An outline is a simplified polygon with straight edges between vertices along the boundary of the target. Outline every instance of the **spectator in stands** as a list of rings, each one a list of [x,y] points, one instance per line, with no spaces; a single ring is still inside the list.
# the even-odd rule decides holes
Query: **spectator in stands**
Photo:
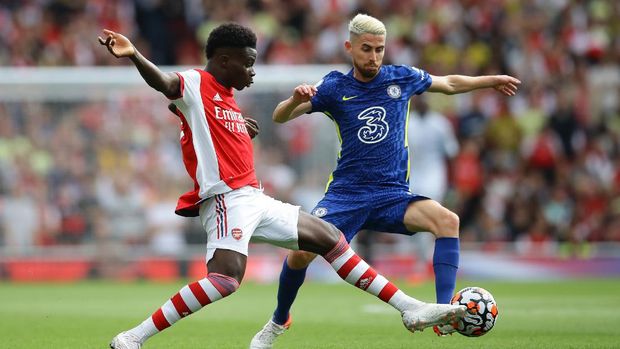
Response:
[[[549,230],[549,238],[580,243],[596,240],[619,240],[617,198],[620,192],[620,123],[618,102],[620,58],[618,48],[620,6],[614,1],[495,1],[491,3],[459,0],[410,2],[404,1],[229,1],[179,1],[175,2],[117,1],[12,0],[0,2],[0,67],[43,66],[90,66],[119,64],[90,40],[103,26],[131,34],[141,47],[148,47],[157,64],[195,64],[201,60],[205,34],[217,23],[234,20],[255,28],[259,35],[260,64],[344,63],[348,60],[329,37],[344,35],[349,14],[363,10],[384,20],[391,34],[385,63],[406,61],[441,74],[457,70],[473,74],[502,71],[522,78],[525,98],[517,96],[509,106],[490,95],[478,92],[457,100],[457,106],[439,104],[436,111],[457,122],[460,149],[453,162],[451,184],[454,194],[445,203],[460,215],[464,236],[471,232],[475,239],[488,238],[487,231],[508,232],[506,240],[516,240],[533,231],[532,223]],[[100,217],[118,217],[109,204],[111,195],[131,207],[133,200],[144,200],[149,174],[160,171],[180,191],[189,185],[178,180],[185,175],[170,170],[182,166],[167,166],[177,134],[160,132],[174,127],[158,127],[152,122],[176,122],[164,108],[146,100],[124,100],[119,103],[85,102],[1,102],[0,107],[0,210],[5,244],[16,245],[15,235],[26,245],[61,243],[90,243],[106,231],[119,233],[112,220]],[[320,175],[295,162],[300,153],[289,153],[277,144],[288,141],[281,132],[263,140],[278,161],[270,167],[292,166],[282,195],[308,196],[289,192],[303,186],[306,193],[321,192]],[[33,226],[9,227],[16,222],[6,217],[30,215],[24,207],[47,210],[48,223],[45,233]],[[139,192],[133,199],[114,190],[97,196],[93,187],[113,182],[114,172],[129,173],[126,187]],[[503,198],[498,212],[483,212],[504,185],[519,188],[516,195]],[[156,34],[161,30],[185,39],[169,51],[169,38]],[[305,152],[318,147],[314,139],[300,136],[298,141]],[[129,240],[147,242],[147,234],[134,232]],[[144,229],[144,212],[132,211],[130,221],[136,217]],[[135,119],[134,128],[125,127],[122,119],[126,114]],[[533,216],[531,200],[541,207],[542,217]],[[41,194],[33,192],[33,183],[47,183]],[[483,184],[494,182],[492,190]],[[499,239],[504,233],[493,233]]]

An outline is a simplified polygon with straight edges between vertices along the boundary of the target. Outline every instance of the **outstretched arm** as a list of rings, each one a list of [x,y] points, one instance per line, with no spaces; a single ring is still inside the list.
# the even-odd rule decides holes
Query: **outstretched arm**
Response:
[[[273,113],[272,119],[276,122],[283,123],[293,119],[311,110],[312,106],[310,100],[317,92],[316,87],[312,85],[302,84],[295,88],[292,96],[278,104]]]
[[[130,58],[147,84],[156,90],[161,92],[166,96],[170,98],[177,98],[180,94],[180,79],[176,73],[164,73],[155,65],[144,57],[140,53],[133,45],[130,40],[121,34],[105,29],[103,31],[107,38],[98,37],[100,44],[107,47],[108,51],[117,58],[124,57]]]
[[[507,96],[511,96],[515,95],[518,88],[517,86],[521,83],[518,79],[507,75],[477,76],[477,77],[458,75],[449,75],[445,76],[432,76],[432,83],[428,90],[430,92],[438,92],[452,95],[467,92],[478,89],[487,88],[493,88]]]

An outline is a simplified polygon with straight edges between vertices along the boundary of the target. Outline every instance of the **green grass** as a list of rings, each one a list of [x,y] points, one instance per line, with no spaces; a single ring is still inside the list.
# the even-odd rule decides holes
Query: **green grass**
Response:
[[[620,320],[620,280],[580,280],[567,282],[531,283],[459,282],[458,288],[470,285],[481,286],[491,291],[498,302],[500,313],[498,322],[492,332],[482,338],[468,338],[458,335],[438,339],[430,329],[422,333],[411,334],[405,330],[396,312],[376,299],[343,283],[332,285],[309,283],[303,287],[293,310],[294,324],[290,331],[280,338],[275,348],[454,348],[474,347],[479,348],[620,348],[620,332],[616,327]],[[75,284],[0,284],[0,348],[22,349],[43,348],[49,349],[94,348],[107,348],[107,343],[118,332],[140,322],[180,288],[183,284],[118,283],[91,282]],[[211,305],[149,340],[144,349],[165,348],[247,348],[250,339],[268,318],[275,304],[276,285],[259,285],[245,284],[232,297]],[[433,285],[427,284],[414,287],[399,283],[405,292],[424,300],[434,300]]]

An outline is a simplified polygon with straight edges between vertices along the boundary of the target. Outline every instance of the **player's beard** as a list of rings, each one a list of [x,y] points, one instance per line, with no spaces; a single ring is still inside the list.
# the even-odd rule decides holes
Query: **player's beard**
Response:
[[[367,66],[361,66],[354,61],[353,63],[356,69],[364,79],[372,79],[378,74],[380,66],[378,66],[371,68]]]

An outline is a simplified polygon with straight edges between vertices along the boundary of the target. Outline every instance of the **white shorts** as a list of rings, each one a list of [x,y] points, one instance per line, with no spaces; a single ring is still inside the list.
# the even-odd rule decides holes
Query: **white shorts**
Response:
[[[298,244],[298,232],[297,227],[300,207],[276,200],[264,194],[261,189],[248,186],[222,194],[219,194],[201,203],[199,212],[202,225],[207,233],[207,262],[212,258],[216,249],[223,249],[235,251],[247,256],[249,242],[266,242],[278,246],[295,250],[299,249]]]

